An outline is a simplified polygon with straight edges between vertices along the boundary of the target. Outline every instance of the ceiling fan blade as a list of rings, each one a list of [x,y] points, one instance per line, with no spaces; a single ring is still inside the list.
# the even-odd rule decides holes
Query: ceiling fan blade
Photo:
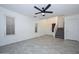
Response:
[[[42,10],[35,6],[33,7],[42,12]]]
[[[54,13],[51,11],[45,11],[45,13]]]
[[[51,5],[52,4],[48,4],[44,10],[44,11],[48,9]]]
[[[37,12],[39,13],[35,13],[35,14],[39,14],[43,12]]]

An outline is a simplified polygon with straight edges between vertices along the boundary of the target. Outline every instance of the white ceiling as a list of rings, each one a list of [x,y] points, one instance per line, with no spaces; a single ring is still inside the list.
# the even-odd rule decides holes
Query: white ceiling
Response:
[[[50,8],[47,10],[55,12],[51,14],[46,14],[46,16],[43,16],[40,14],[37,15],[37,18],[44,18],[53,16],[66,15],[79,14],[79,4],[52,4]],[[8,9],[22,14],[25,15],[32,17],[34,17],[34,13],[39,12],[39,11],[34,8],[34,6],[38,6],[40,8],[48,6],[45,4],[0,4],[0,6]]]

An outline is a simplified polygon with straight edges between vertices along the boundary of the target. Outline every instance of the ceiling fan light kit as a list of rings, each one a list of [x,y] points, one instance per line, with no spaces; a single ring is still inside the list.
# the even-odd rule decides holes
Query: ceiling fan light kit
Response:
[[[53,11],[47,11],[47,9],[52,5],[50,4],[49,4],[44,8],[43,6],[42,9],[41,9],[36,6],[33,7],[38,10],[39,11],[41,12],[34,13],[36,14],[34,15],[41,14],[43,16],[45,16],[46,13],[53,13]]]
[[[45,17],[45,13],[41,13],[43,17],[44,15]]]

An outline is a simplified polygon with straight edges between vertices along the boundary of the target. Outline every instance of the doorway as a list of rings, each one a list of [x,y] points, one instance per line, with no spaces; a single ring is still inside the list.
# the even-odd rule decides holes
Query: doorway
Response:
[[[64,39],[64,17],[63,16],[59,16],[57,20],[57,28],[56,32],[55,37],[58,38]]]

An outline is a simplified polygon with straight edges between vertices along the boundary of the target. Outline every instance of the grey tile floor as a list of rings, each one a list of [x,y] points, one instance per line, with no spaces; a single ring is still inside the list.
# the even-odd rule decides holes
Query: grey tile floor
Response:
[[[77,41],[69,40],[65,40],[57,38],[54,39],[53,36],[47,35],[43,36],[37,38],[26,40],[19,42],[4,46],[0,47],[0,54],[78,54],[79,52],[79,42]]]

